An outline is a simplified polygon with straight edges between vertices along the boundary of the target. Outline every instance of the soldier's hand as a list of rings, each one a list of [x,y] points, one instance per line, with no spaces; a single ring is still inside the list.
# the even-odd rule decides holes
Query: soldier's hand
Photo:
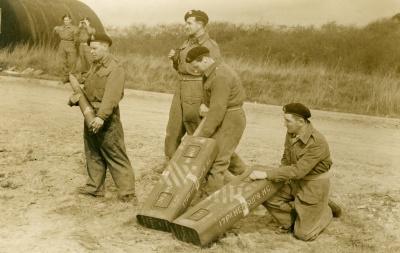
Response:
[[[201,104],[199,108],[199,113],[200,117],[205,117],[207,113],[209,110],[209,109],[205,104]]]
[[[71,95],[70,99],[69,99],[71,104],[74,104],[78,103],[81,96],[82,95],[78,93],[76,94]]]
[[[78,103],[81,96],[81,94],[77,94],[73,93],[75,94],[71,95],[67,104],[71,106],[76,105],[78,104],[76,103]]]
[[[54,31],[56,31],[60,28],[57,26],[55,26],[53,30]]]
[[[173,59],[176,53],[177,52],[173,49],[171,49],[168,55],[168,58]]]
[[[264,171],[255,170],[253,171],[252,171],[250,175],[249,174],[249,178],[252,180],[256,180],[265,179],[267,178],[267,173]]]
[[[99,131],[103,125],[104,124],[104,120],[98,117],[95,117],[91,123],[91,127],[93,132],[95,133],[99,132]]]

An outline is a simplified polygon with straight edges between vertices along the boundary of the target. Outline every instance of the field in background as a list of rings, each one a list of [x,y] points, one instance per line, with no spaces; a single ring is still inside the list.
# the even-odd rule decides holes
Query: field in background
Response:
[[[310,26],[306,27],[299,26],[293,27],[261,25],[237,25],[229,23],[211,23],[208,28],[211,37],[219,43],[224,60],[236,69],[242,78],[247,93],[248,101],[277,105],[297,101],[302,102],[315,109],[390,117],[400,117],[400,86],[398,82],[400,71],[400,51],[397,46],[400,39],[400,26],[395,20],[383,19],[371,23],[364,27],[342,26],[332,22],[319,27]],[[179,47],[185,38],[182,24],[153,26],[137,25],[122,28],[108,27],[107,31],[115,41],[111,51],[121,60],[127,70],[127,88],[168,93],[172,93],[178,76],[172,68],[167,56],[169,49]],[[0,50],[0,67],[5,68],[16,66],[22,70],[28,67],[44,70],[44,78],[53,78],[59,74],[56,62],[56,50],[47,46],[39,46],[31,48],[24,46],[17,46],[12,52],[7,49]]]

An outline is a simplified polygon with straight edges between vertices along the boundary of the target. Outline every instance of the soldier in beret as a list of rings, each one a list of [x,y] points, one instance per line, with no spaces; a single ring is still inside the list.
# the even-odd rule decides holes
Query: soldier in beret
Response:
[[[309,241],[315,240],[320,233],[327,227],[333,217],[339,217],[341,214],[341,208],[329,199],[330,181],[330,170],[332,163],[328,143],[322,134],[317,130],[313,126],[309,120],[311,113],[307,107],[300,103],[293,103],[283,106],[284,118],[284,124],[287,130],[283,156],[281,160],[281,166],[278,168],[263,167],[261,166],[257,168],[249,175],[252,180],[265,179],[278,182],[283,181],[287,182],[276,194],[263,203],[269,212],[277,221],[281,226],[281,232],[293,232],[294,236],[300,240]]]
[[[209,172],[206,177],[206,182],[204,190],[204,196],[199,196],[200,199],[209,195],[223,186],[225,177],[225,173],[228,169],[234,175],[239,175],[243,173],[246,168],[245,164],[235,152],[244,131],[246,124],[246,117],[242,107],[246,97],[245,91],[238,75],[232,68],[220,60],[212,57],[209,49],[203,46],[198,46],[193,48],[187,53],[186,62],[199,72],[203,74],[204,103],[200,109],[200,116],[205,117],[204,125],[198,136],[212,138],[217,141],[219,152]]]
[[[83,91],[95,112],[96,116],[92,123],[90,128],[84,123],[84,144],[86,159],[86,165],[88,173],[88,178],[85,186],[77,189],[78,193],[97,197],[101,197],[105,195],[105,180],[107,168],[110,171],[118,192],[118,198],[124,202],[133,201],[135,205],[137,200],[135,193],[135,179],[132,167],[126,152],[123,129],[120,119],[119,101],[123,98],[124,93],[125,71],[123,67],[109,52],[109,48],[112,44],[110,37],[105,34],[96,34],[90,37],[88,41],[94,61],[90,69],[85,77]],[[79,101],[79,95],[74,94],[69,98],[69,105],[77,105]]]
[[[62,68],[63,75],[62,82],[66,84],[69,80],[69,73],[75,73],[76,61],[76,56],[75,39],[74,32],[76,28],[72,23],[72,19],[70,15],[66,13],[62,18],[64,24],[61,26],[55,26],[53,32],[59,36],[61,40],[59,45],[58,52],[58,56],[60,64]]]
[[[90,24],[90,19],[85,17],[80,21],[79,26],[75,29],[74,34],[76,38],[76,43],[78,44],[80,61],[81,63],[81,67],[80,71],[82,75],[85,75],[88,71],[93,61],[91,54],[91,50],[87,42],[90,36],[91,36],[96,33],[95,32],[95,28],[91,27]]]
[[[167,158],[171,158],[180,144],[182,138],[186,133],[192,135],[198,126],[201,120],[199,116],[199,108],[203,98],[202,89],[202,78],[199,72],[193,68],[185,61],[187,53],[190,49],[199,45],[206,47],[210,50],[210,55],[216,59],[220,57],[220,52],[218,44],[213,40],[209,36],[204,27],[208,24],[209,18],[205,12],[198,10],[191,10],[184,15],[185,24],[185,31],[188,37],[178,49],[172,49],[168,56],[172,63],[173,67],[179,74],[179,80],[175,91],[170,109],[168,123],[166,128],[165,149],[165,154]]]

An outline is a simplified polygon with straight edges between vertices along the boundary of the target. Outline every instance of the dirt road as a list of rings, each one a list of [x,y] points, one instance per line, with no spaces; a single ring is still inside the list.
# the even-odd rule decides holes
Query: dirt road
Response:
[[[72,89],[57,82],[0,76],[0,244],[0,252],[319,252],[400,252],[400,119],[392,119],[317,111],[313,111],[312,122],[326,137],[330,145],[332,157],[334,161],[331,194],[332,198],[343,207],[344,215],[338,219],[334,219],[326,230],[313,243],[300,242],[290,235],[280,235],[275,232],[277,225],[264,208],[259,207],[225,233],[219,242],[206,249],[200,249],[174,239],[171,234],[147,229],[137,224],[135,216],[140,208],[117,201],[115,187],[108,173],[106,182],[107,192],[105,198],[82,197],[74,194],[75,188],[84,184],[86,177],[83,152],[83,119],[78,107],[71,108],[65,105]],[[163,143],[171,95],[126,90],[125,98],[120,104],[127,148],[137,179],[136,186],[140,207],[160,175],[150,170],[163,162]],[[282,153],[285,130],[280,107],[247,103],[244,107],[248,124],[238,152],[250,166],[255,164],[278,165]]]

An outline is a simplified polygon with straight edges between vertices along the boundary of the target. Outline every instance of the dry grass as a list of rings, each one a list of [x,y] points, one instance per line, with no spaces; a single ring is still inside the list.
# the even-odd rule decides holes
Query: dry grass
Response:
[[[400,94],[400,87],[395,76],[366,75],[361,73],[350,73],[328,69],[320,65],[312,66],[302,66],[295,63],[283,66],[273,62],[263,61],[256,62],[247,60],[229,58],[225,61],[236,69],[242,78],[248,101],[277,105],[298,101],[301,101],[314,109],[390,117],[400,117],[400,105],[398,98]],[[172,93],[176,82],[177,76],[166,57],[160,57],[137,55],[119,57],[127,68],[128,88]]]
[[[360,73],[347,73],[342,71],[332,70],[320,65],[304,66],[293,64],[284,66],[268,61],[255,63],[247,61],[232,59],[227,59],[228,63],[236,69],[240,74],[243,80],[249,100],[263,103],[279,105],[296,101],[301,101],[315,109],[381,116],[395,117],[399,117],[400,104],[397,98],[400,96],[400,87],[397,80],[394,76],[368,75]]]
[[[294,62],[283,64],[269,59],[253,60],[246,58],[225,57],[225,61],[237,70],[243,81],[248,101],[277,105],[299,101],[314,109],[389,117],[400,117],[400,87],[397,80],[397,76],[392,72],[385,73],[365,74],[361,72],[349,72],[336,68],[329,68],[321,64],[305,64]],[[143,55],[138,53],[127,54],[117,51],[116,55],[126,68],[127,76],[126,88],[167,93],[173,93],[177,78],[177,74],[166,56]],[[46,46],[39,46],[31,47],[20,45],[13,50],[5,49],[0,50],[0,67],[5,68],[16,66],[21,71],[29,67],[44,70],[44,78],[53,78],[59,74],[56,49]]]
[[[28,45],[18,45],[13,48],[4,48],[0,50],[0,67],[5,68],[16,66],[19,70],[23,70],[29,67],[37,69],[43,70],[46,76],[52,76],[59,75],[60,71],[58,62],[57,57],[56,49],[48,45],[40,45],[32,47]]]

